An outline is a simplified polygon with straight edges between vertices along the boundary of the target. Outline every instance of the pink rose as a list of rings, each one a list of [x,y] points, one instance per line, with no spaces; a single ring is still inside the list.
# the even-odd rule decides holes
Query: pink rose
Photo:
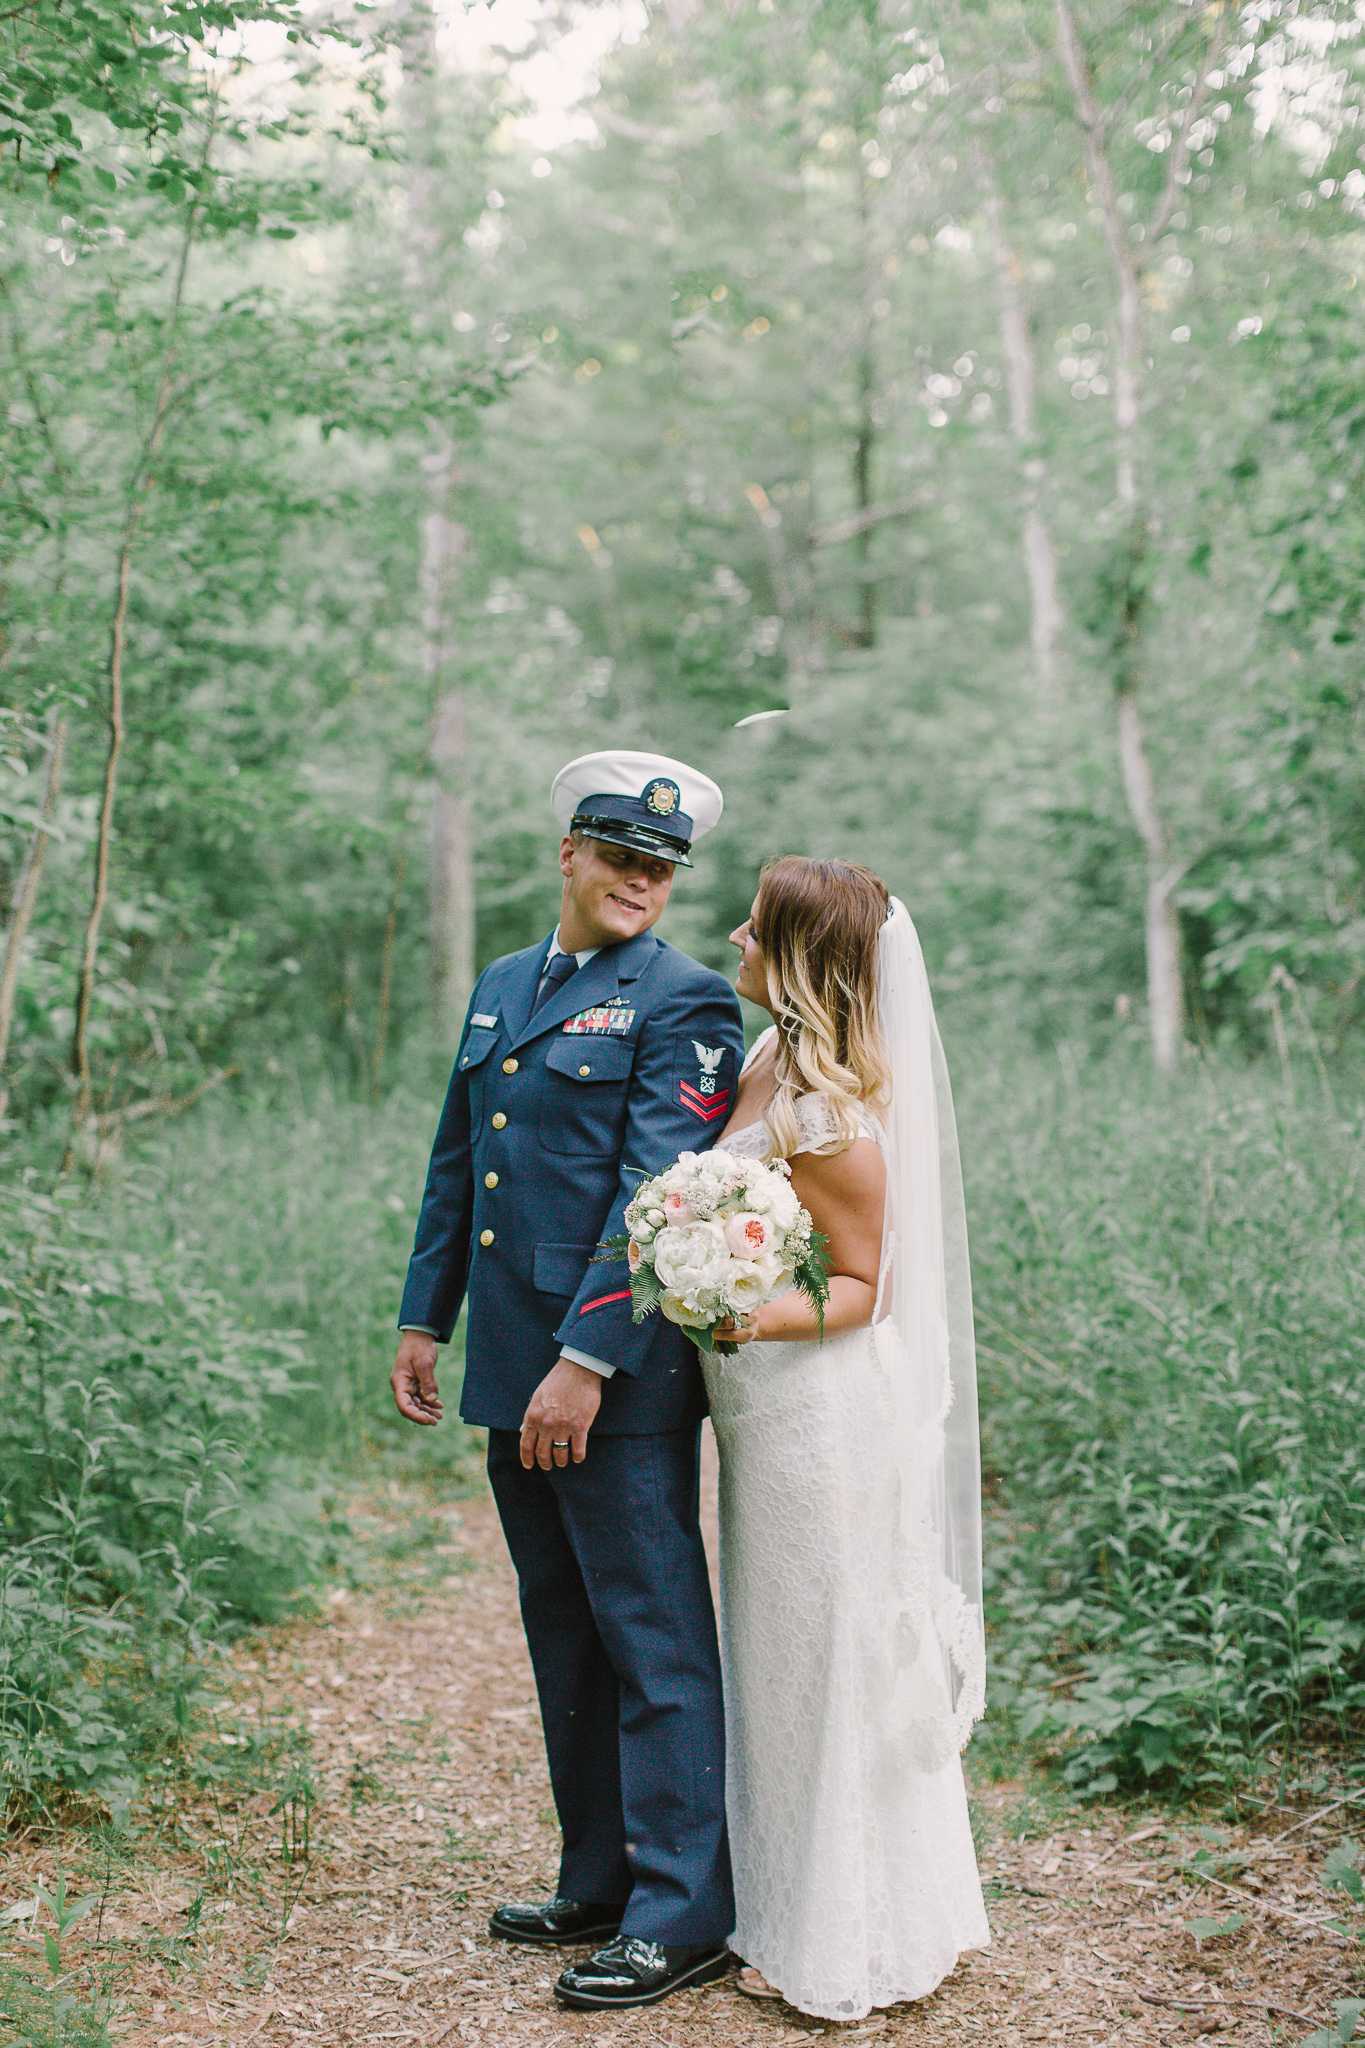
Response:
[[[627,1261],[629,1273],[633,1276],[637,1273],[643,1261],[643,1253],[639,1242],[632,1238],[628,1246]]]
[[[681,1194],[674,1192],[669,1192],[664,1196],[663,1207],[667,1223],[675,1227],[682,1227],[696,1220],[693,1212]]]
[[[775,1234],[774,1225],[768,1216],[745,1212],[741,1212],[730,1217],[724,1225],[725,1242],[734,1257],[749,1260],[757,1260],[771,1247]]]

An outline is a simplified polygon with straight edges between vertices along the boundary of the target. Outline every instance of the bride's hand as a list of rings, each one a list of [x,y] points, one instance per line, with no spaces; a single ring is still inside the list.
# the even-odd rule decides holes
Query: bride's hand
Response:
[[[731,1315],[715,1326],[714,1334],[716,1341],[738,1346],[752,1341],[757,1337],[760,1311],[756,1309],[749,1312],[738,1321]]]

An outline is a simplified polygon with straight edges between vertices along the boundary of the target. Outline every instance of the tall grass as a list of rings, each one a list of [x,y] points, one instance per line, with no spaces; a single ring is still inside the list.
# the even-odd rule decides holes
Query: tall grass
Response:
[[[978,1307],[986,1464],[997,1508],[988,1574],[998,1669],[995,1700],[1015,1707],[1023,1730],[1057,1740],[1070,1782],[1094,1793],[1155,1782],[1177,1787],[1246,1782],[1268,1767],[1293,1771],[1307,1734],[1342,1728],[1365,1709],[1365,1264],[1362,1260],[1363,1087],[1344,1116],[1318,1097],[1296,1107],[1275,1075],[1205,1058],[1168,1085],[1120,1049],[1091,1065],[1064,1046],[1057,1062],[965,1063],[960,1089]]]
[[[438,1431],[416,1430],[397,1414],[387,1380],[397,1341],[396,1318],[446,1073],[433,1064],[418,1082],[396,1086],[378,1106],[356,1098],[324,1071],[286,1069],[257,1094],[207,1101],[190,1124],[168,1126],[157,1140],[141,1146],[110,1207],[122,1242],[153,1259],[180,1251],[194,1257],[245,1328],[291,1347],[305,1363],[298,1383],[276,1407],[280,1425],[299,1448],[354,1472],[376,1456],[462,1484],[476,1455],[456,1416],[463,1332],[443,1355],[442,1389],[448,1419]]]
[[[96,1209],[70,1184],[53,1198],[24,1177],[0,1189],[0,1799],[26,1810],[73,1798],[115,1806],[135,1789],[143,1759],[187,1726],[206,1641],[221,1628],[274,1614],[303,1579],[319,1576],[329,1550],[312,1478],[279,1444],[274,1416],[296,1397],[303,1355],[296,1343],[238,1321],[182,1245],[154,1257],[112,1244]]]
[[[993,1061],[969,1041],[954,1048],[973,1237],[991,1532],[988,1579],[998,1712],[1056,1746],[1071,1783],[1084,1790],[1236,1783],[1294,1763],[1306,1740],[1365,1713],[1365,1400],[1361,1241],[1365,1114],[1288,1101],[1278,1076],[1203,1059],[1166,1085],[1124,1048],[1043,1058],[1016,1045]],[[444,1074],[424,1067],[377,1106],[355,1100],[325,1076],[280,1071],[260,1094],[215,1099],[136,1145],[96,1188],[44,1196],[35,1178],[13,1173],[0,1201],[0,1763],[12,1799],[79,1794],[108,1807],[132,1796],[145,1764],[189,1728],[204,1649],[217,1633],[278,1611],[333,1555],[329,1473],[407,1469],[454,1491],[476,1482],[477,1438],[455,1421],[460,1346],[445,1355],[446,1425],[414,1432],[394,1412],[388,1386],[396,1310]]]

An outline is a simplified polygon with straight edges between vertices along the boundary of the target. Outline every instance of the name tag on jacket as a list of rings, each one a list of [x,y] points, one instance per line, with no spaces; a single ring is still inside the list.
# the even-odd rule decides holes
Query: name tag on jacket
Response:
[[[567,1020],[561,1029],[567,1034],[609,1034],[622,1035],[630,1028],[635,1016],[635,1009],[612,1005],[586,1009]]]

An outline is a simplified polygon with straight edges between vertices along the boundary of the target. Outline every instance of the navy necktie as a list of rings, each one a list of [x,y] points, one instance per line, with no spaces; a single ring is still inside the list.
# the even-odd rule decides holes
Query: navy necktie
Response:
[[[539,984],[532,1012],[533,1016],[578,970],[578,963],[575,954],[560,952],[549,961]]]

